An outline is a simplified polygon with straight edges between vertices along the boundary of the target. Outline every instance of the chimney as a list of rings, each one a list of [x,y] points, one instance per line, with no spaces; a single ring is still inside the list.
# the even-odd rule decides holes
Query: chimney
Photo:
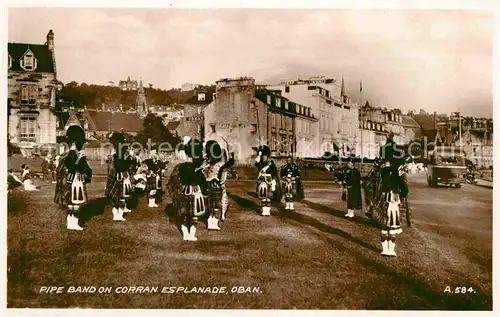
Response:
[[[49,49],[50,50],[52,51],[54,48],[54,35],[53,30],[50,30],[47,35],[47,42],[46,42]]]
[[[53,69],[56,76],[57,78],[57,73],[56,62],[54,44],[54,35],[53,30],[49,30],[48,34],[47,35],[47,40],[46,45],[47,45],[49,50],[51,53],[52,61],[53,65]]]
[[[433,120],[434,124],[434,129],[437,130],[437,114],[438,113],[434,112]]]

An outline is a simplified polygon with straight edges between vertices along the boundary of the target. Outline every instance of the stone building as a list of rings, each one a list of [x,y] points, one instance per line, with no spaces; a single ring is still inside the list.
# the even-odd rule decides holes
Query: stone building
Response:
[[[129,76],[127,79],[128,80],[120,80],[119,83],[119,88],[125,91],[130,91],[139,89],[138,88],[138,84],[137,80],[131,80]]]
[[[336,80],[332,78],[318,77],[313,77],[306,79],[302,79],[287,81],[283,81],[275,85],[270,85],[266,88],[272,90],[280,90],[282,96],[288,99],[310,108],[312,117],[317,118],[318,122],[310,126],[311,138],[312,144],[307,145],[310,150],[310,157],[320,157],[326,152],[337,153],[341,155],[347,155],[355,151],[356,138],[359,133],[358,108],[356,104],[352,103],[350,97],[346,95],[343,79],[341,85],[337,84]]]
[[[184,117],[180,121],[184,126],[183,132],[189,137],[204,141],[205,135],[205,125],[204,110],[207,105],[208,104],[201,103],[197,104],[190,104],[184,105]]]
[[[296,103],[282,96],[280,91],[270,91],[266,89],[260,89],[256,91],[256,98],[267,105],[267,120],[268,124],[267,131],[267,140],[273,156],[277,157],[291,155],[295,157],[309,157],[310,150],[307,146],[315,136],[312,133],[312,127],[316,124],[318,120],[312,116],[311,109]]]
[[[405,130],[403,124],[403,115],[395,110],[391,110],[383,109],[379,107],[371,107],[368,102],[360,109],[359,118],[360,118],[361,126],[365,126],[365,123],[369,124],[374,123],[382,127],[381,131],[382,131],[388,135],[391,131],[394,135],[394,141],[398,144],[406,144]]]
[[[469,125],[465,125],[462,130],[462,148],[466,154],[466,158],[473,162],[478,168],[487,169],[493,167],[493,123],[491,119],[473,119],[473,122]]]
[[[11,143],[19,147],[23,155],[30,155],[40,150],[56,151],[56,131],[57,121],[55,113],[56,92],[60,84],[57,79],[57,74],[54,43],[54,33],[51,29],[47,34],[45,44],[17,43],[8,43],[8,121],[8,136]]]
[[[253,78],[243,77],[234,79],[223,79],[216,81],[216,87],[215,100],[210,103],[204,110],[205,120],[205,134],[206,138],[212,138],[223,137],[230,145],[238,162],[243,163],[251,163],[255,156],[258,145],[267,143],[267,106],[255,97],[255,81]]]
[[[403,126],[405,144],[407,144],[412,141],[418,140],[421,136],[421,127],[412,117],[407,115],[403,115],[402,118],[402,128]]]

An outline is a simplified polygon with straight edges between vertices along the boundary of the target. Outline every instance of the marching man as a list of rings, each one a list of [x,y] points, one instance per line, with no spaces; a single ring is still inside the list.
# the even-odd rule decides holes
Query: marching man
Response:
[[[293,198],[302,199],[304,198],[303,189],[302,183],[300,177],[300,172],[299,168],[293,161],[292,157],[290,155],[287,159],[287,163],[280,169],[280,178],[282,179],[283,187],[283,197],[286,203],[285,210],[294,210]]]
[[[127,200],[130,196],[132,192],[132,184],[128,173],[129,167],[127,162],[124,156],[127,150],[123,145],[126,141],[122,133],[114,132],[110,137],[110,141],[115,150],[115,154],[113,155],[109,170],[106,188],[106,195],[108,202],[112,205],[113,221],[126,221],[123,215],[125,212]]]
[[[88,164],[82,148],[86,142],[84,130],[78,126],[74,125],[69,127],[66,133],[66,140],[70,147],[69,151],[63,155],[57,166],[55,196],[54,201],[67,210],[67,229],[80,231],[84,229],[79,224],[78,212],[81,206],[87,202],[88,198],[86,188],[86,184],[91,183],[92,171]]]
[[[150,152],[149,158],[144,161],[148,169],[149,173],[147,177],[146,192],[148,192],[148,208],[156,208],[160,206],[156,203],[161,203],[162,199],[162,181],[161,176],[163,165],[156,153],[156,149],[152,149]]]
[[[361,175],[359,170],[354,166],[354,162],[353,158],[349,158],[349,160],[347,164],[347,168],[344,173],[343,180],[343,185],[345,189],[347,206],[348,211],[345,217],[351,218],[355,218],[355,210],[362,210],[361,180]]]
[[[214,140],[210,140],[206,142],[205,149],[205,153],[207,161],[207,165],[204,169],[204,172],[207,183],[207,188],[209,209],[208,228],[210,230],[220,230],[218,224],[219,218],[219,212],[221,215],[221,220],[224,220],[228,205],[227,193],[226,192],[225,183],[227,176],[226,168],[230,166],[231,162],[227,156],[227,151],[223,150],[218,142]]]
[[[196,241],[196,224],[197,218],[206,212],[205,200],[202,192],[202,188],[206,181],[203,172],[203,144],[197,140],[191,140],[185,146],[185,154],[193,161],[183,162],[178,167],[178,186],[181,188],[172,189],[180,194],[174,196],[177,202],[180,213],[183,220],[181,227],[183,235],[183,240],[188,241]],[[176,177],[174,172],[171,176],[171,183],[173,183],[172,177]]]
[[[271,199],[273,196],[276,189],[277,169],[274,163],[270,158],[270,154],[271,152],[269,147],[265,145],[258,148],[258,155],[256,159],[255,165],[258,169],[259,173],[257,181],[257,192],[258,196],[262,203],[262,216],[270,216],[271,203]]]
[[[385,144],[380,149],[380,157],[383,163],[382,168],[382,184],[384,196],[384,202],[383,206],[384,210],[384,220],[383,227],[381,231],[382,250],[381,254],[385,256],[397,256],[395,249],[395,237],[402,232],[400,217],[400,197],[399,192],[400,186],[400,177],[399,172],[400,163],[395,154],[397,151],[397,146],[393,139],[394,134],[390,133]]]

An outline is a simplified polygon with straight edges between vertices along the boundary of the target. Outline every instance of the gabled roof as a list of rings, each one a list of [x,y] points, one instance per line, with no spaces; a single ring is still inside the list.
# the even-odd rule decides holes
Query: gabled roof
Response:
[[[52,53],[49,49],[47,45],[34,44],[16,43],[8,43],[8,53],[13,60],[12,62],[12,66],[10,70],[15,71],[24,71],[21,67],[20,60],[27,51],[31,50],[37,60],[37,67],[33,72],[45,72],[54,73],[54,63],[52,57]]]
[[[70,110],[68,111],[69,115],[65,124],[64,127],[67,128],[71,125],[76,125],[81,127],[80,117],[79,117],[77,112],[73,110]]]
[[[410,116],[403,115],[402,118],[402,124],[409,127],[420,128],[420,125]]]
[[[95,131],[120,131],[122,128],[124,132],[131,133],[137,133],[142,131],[143,127],[143,122],[137,113],[114,112],[104,111],[89,110],[88,114],[91,119],[93,123],[89,125],[89,129],[93,129]]]
[[[172,120],[173,121],[168,122],[166,126],[167,129],[171,131],[176,130],[180,124],[180,121],[176,121]]]

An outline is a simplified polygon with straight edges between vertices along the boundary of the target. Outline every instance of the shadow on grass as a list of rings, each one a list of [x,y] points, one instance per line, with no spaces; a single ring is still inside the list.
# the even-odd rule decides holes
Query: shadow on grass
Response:
[[[320,212],[329,214],[342,219],[346,219],[344,211],[337,210],[323,205],[312,202],[308,200],[302,200],[300,202],[309,208]],[[355,217],[348,220],[359,224],[373,226],[373,222],[369,219],[367,218],[363,218]],[[357,211],[358,213],[362,211]]]
[[[312,227],[323,232],[336,235],[347,240],[365,248],[378,254],[380,250],[372,245],[343,231],[339,229],[328,226],[313,218],[308,216],[303,215],[293,211],[289,211],[280,209],[279,217],[283,219],[284,218],[292,220],[304,225],[307,225]]]
[[[257,214],[260,215],[261,213],[261,207],[249,200],[239,196],[233,194],[229,194],[228,192],[228,197],[231,199],[237,204],[243,208],[252,210],[253,211]]]

